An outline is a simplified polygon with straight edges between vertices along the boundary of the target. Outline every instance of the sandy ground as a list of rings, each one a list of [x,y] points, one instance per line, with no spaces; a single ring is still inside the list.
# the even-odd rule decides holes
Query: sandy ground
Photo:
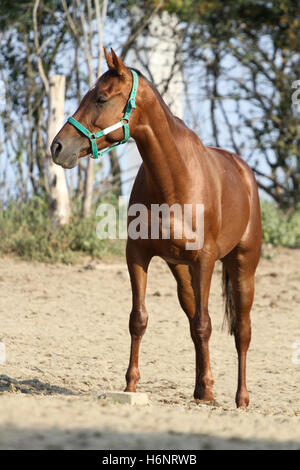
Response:
[[[107,403],[96,398],[102,390],[123,390],[129,352],[128,316],[131,306],[131,291],[124,259],[109,261],[90,261],[74,266],[56,266],[28,263],[8,258],[0,259],[0,340],[6,345],[7,360],[5,365],[0,365],[0,449],[279,449],[300,449],[300,365],[292,362],[293,343],[300,339],[300,251],[269,250],[267,259],[262,260],[257,277],[257,294],[252,316],[253,336],[248,363],[248,385],[251,396],[251,405],[247,411],[236,411],[234,403],[236,386],[237,362],[233,339],[221,330],[223,311],[221,294],[220,265],[216,266],[210,300],[213,333],[211,341],[211,355],[215,384],[216,403],[212,405],[198,405],[192,399],[194,380],[194,351],[186,318],[178,305],[175,282],[162,260],[153,260],[150,268],[147,301],[149,325],[142,344],[140,359],[141,380],[138,390],[149,394],[150,405],[142,407]]]

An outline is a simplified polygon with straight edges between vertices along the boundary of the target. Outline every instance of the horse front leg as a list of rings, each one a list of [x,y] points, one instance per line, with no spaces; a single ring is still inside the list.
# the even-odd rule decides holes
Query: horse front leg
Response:
[[[125,391],[128,392],[136,392],[136,385],[140,378],[140,375],[138,367],[139,351],[141,341],[146,329],[148,320],[148,316],[145,305],[145,299],[147,279],[147,272],[150,260],[150,257],[140,252],[134,242],[129,240],[127,244],[126,257],[127,255],[127,263],[130,276],[132,292],[132,310],[130,315],[129,328],[131,339],[130,359],[128,369],[126,375],[126,379],[127,385]]]
[[[195,294],[196,306],[196,312],[194,316],[190,321],[190,325],[191,335],[194,343],[196,356],[196,379],[194,395],[195,399],[209,402],[214,401],[213,387],[214,381],[210,365],[209,344],[212,329],[211,324],[211,320],[208,311],[208,302],[212,275],[214,269],[215,259],[209,256],[194,265],[192,269],[193,277],[193,285]]]

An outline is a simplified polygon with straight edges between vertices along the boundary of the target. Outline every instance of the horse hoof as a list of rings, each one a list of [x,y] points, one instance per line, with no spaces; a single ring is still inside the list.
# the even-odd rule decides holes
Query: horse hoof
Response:
[[[241,395],[237,395],[236,400],[236,404],[237,408],[244,409],[246,409],[249,405],[250,399],[248,394],[245,394]]]
[[[210,403],[215,401],[215,398],[213,392],[210,390],[195,390],[194,395],[194,399],[198,402],[199,402],[206,403],[204,402]]]
[[[248,408],[249,404],[249,401],[239,401],[236,403],[237,407],[237,408],[241,409],[245,409]]]
[[[130,386],[130,385],[126,387],[124,391],[125,392],[134,392],[135,394],[136,390],[136,386]]]

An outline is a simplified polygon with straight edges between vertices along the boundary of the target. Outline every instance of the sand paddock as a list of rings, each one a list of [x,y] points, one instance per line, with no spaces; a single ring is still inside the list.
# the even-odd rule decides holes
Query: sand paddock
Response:
[[[13,258],[0,258],[0,340],[6,345],[7,363],[0,366],[0,449],[267,449],[300,449],[300,365],[291,359],[296,352],[292,345],[300,338],[300,251],[268,250],[269,259],[262,259],[257,276],[257,292],[252,316],[253,336],[248,361],[248,380],[251,402],[248,411],[236,410],[234,402],[237,373],[237,362],[233,339],[221,330],[223,311],[221,293],[220,264],[216,266],[210,298],[210,310],[212,321],[211,357],[215,383],[216,403],[212,405],[196,404],[192,398],[194,383],[194,349],[189,333],[188,322],[178,303],[175,282],[167,267],[161,260],[155,259],[150,266],[147,299],[149,318],[148,328],[142,343],[140,359],[141,380],[138,389],[149,394],[150,406],[142,407],[107,403],[96,398],[102,390],[123,390],[125,382],[124,377],[128,363],[130,339],[128,331],[128,318],[131,306],[131,290],[124,259],[97,261],[86,260],[80,265],[68,266],[27,263]]]

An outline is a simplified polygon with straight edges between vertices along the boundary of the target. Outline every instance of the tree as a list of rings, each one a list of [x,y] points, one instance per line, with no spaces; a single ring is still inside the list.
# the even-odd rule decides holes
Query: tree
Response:
[[[213,139],[216,145],[220,145],[224,138],[224,130],[226,126],[228,139],[233,150],[243,155],[252,167],[258,178],[258,185],[284,209],[294,207],[300,200],[300,145],[299,110],[291,103],[292,83],[299,78],[300,54],[300,39],[298,34],[300,22],[300,4],[291,0],[263,2],[257,0],[247,1],[242,0],[223,2],[218,0],[210,1],[189,1],[171,0],[164,3],[164,7],[178,15],[184,24],[185,46],[188,56],[185,64],[189,60],[206,69],[204,84],[210,104],[210,114]],[[230,103],[234,103],[237,119],[231,118],[229,114]],[[199,81],[199,87],[204,83]]]
[[[178,35],[186,81],[187,121],[195,127],[200,123],[199,110],[205,110],[205,119],[210,124],[199,131],[205,142],[230,147],[246,159],[256,173],[260,187],[285,208],[293,207],[300,199],[299,110],[291,104],[292,83],[298,79],[300,48],[299,28],[300,6],[291,0],[264,2],[257,0],[230,0],[225,3],[218,0],[111,0],[107,5],[107,19],[120,27],[117,47],[124,59],[130,49],[139,47],[137,36],[147,32],[152,18],[166,10],[177,15],[181,26],[173,33]],[[23,198],[32,191],[36,194],[46,193],[48,189],[45,170],[46,118],[45,112],[47,97],[38,69],[38,60],[32,34],[32,11],[34,3],[30,1],[8,2],[4,0],[0,5],[0,25],[3,31],[0,53],[1,78],[6,82],[9,112],[1,115],[6,137],[4,151],[11,155],[11,162],[15,165],[19,188]],[[46,75],[66,73],[67,100],[81,97],[81,90],[92,84],[100,73],[101,57],[101,30],[106,13],[105,2],[90,0],[40,0],[37,18],[39,29],[40,55]],[[93,161],[87,166],[83,159],[78,169],[75,192],[78,199],[84,198],[83,213],[88,213],[92,197]],[[121,169],[115,154],[110,154],[111,170],[115,182]],[[196,84],[191,85],[191,76],[198,78]],[[66,55],[71,58],[63,64],[61,58]],[[136,15],[136,7],[142,11],[142,15]],[[177,67],[177,56],[173,60]]]
[[[55,15],[51,9],[53,1],[44,1],[41,9],[36,7],[40,5],[23,1],[17,2],[1,2],[0,9],[0,23],[2,30],[2,39],[0,55],[0,65],[2,78],[6,85],[6,109],[2,114],[2,124],[6,138],[7,154],[15,165],[19,174],[20,190],[23,198],[31,191],[36,194],[46,193],[49,189],[46,167],[46,139],[47,115],[44,111],[47,106],[48,99],[47,80],[48,72],[54,64],[57,52],[64,39],[67,28],[63,25],[57,26]],[[33,41],[33,26],[34,18],[39,27]],[[41,78],[38,62],[42,65],[44,82]],[[37,57],[36,38],[39,43],[39,53]],[[31,184],[31,188],[28,187],[28,180]]]
[[[115,2],[106,0],[33,0],[7,1],[3,0],[0,5],[0,25],[2,29],[0,55],[0,78],[6,83],[6,92],[7,110],[2,113],[0,125],[5,136],[4,144],[1,150],[5,155],[5,159],[10,158],[10,166],[14,168],[15,192],[24,199],[33,195],[49,195],[51,186],[48,180],[47,161],[46,157],[49,90],[48,82],[50,75],[66,74],[66,100],[81,99],[81,92],[92,86],[101,72],[103,52],[102,31],[107,12],[112,19],[115,12]],[[82,213],[86,215],[90,210],[93,192],[94,173],[93,160],[80,160],[76,181],[72,179],[71,195],[82,201]],[[137,24],[131,21],[131,17],[127,14],[127,25],[128,37],[124,43],[124,57],[136,38],[151,19],[151,12],[150,16]],[[109,155],[116,194],[121,192],[121,171],[116,152]],[[153,7],[152,15],[157,11],[157,7]],[[68,62],[62,59],[68,56]],[[34,35],[34,22],[36,31]]]
[[[45,72],[40,52],[41,48],[39,41],[39,34],[37,18],[37,12],[40,4],[40,0],[35,0],[33,11],[33,22],[34,42],[39,74],[44,85],[48,100],[48,114],[47,137],[46,160],[48,169],[49,179],[48,186],[51,199],[50,207],[52,218],[61,225],[68,224],[70,219],[70,203],[68,189],[65,174],[63,168],[55,164],[52,160],[50,152],[50,146],[54,137],[62,126],[64,121],[65,75],[56,75],[48,78]]]
[[[72,7],[68,6],[65,0],[62,0],[62,3],[67,21],[74,41],[84,52],[85,59],[88,70],[88,84],[90,88],[94,85],[96,78],[101,76],[103,56],[103,40],[102,33],[107,13],[108,0],[102,0],[102,11],[100,11],[99,0],[94,0],[93,5],[91,0],[87,0],[83,1],[79,0],[72,2]],[[94,177],[94,160],[90,158],[87,165],[82,206],[82,215],[87,217],[90,213],[92,201]],[[94,30],[94,25],[96,25],[96,31],[98,51],[98,59],[97,61],[96,74],[93,65],[93,41],[95,37]]]

